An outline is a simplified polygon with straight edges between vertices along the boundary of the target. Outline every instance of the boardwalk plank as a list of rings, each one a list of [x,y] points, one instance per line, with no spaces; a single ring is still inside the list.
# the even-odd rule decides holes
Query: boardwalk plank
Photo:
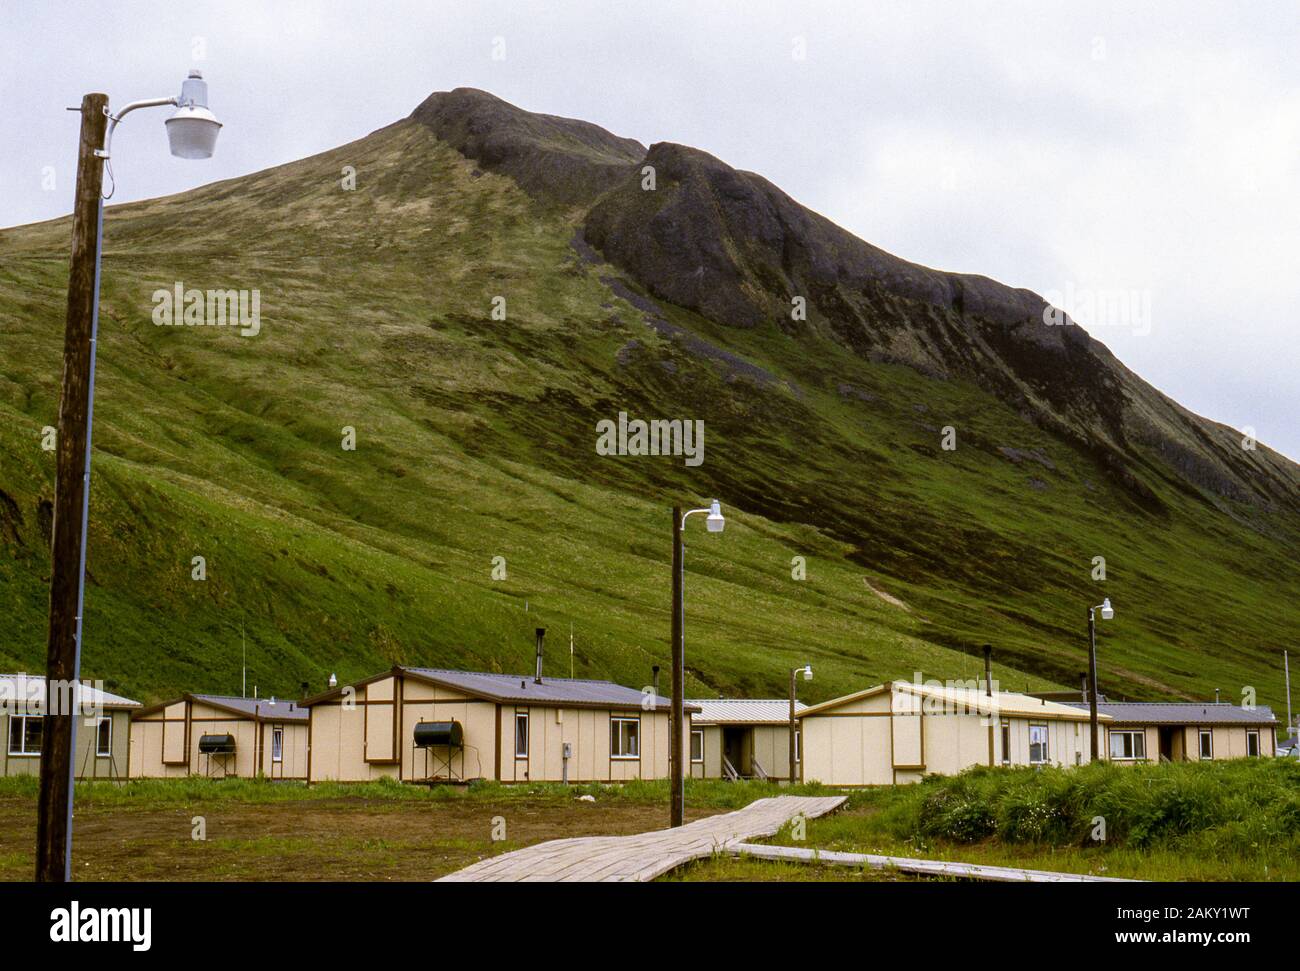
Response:
[[[1003,882],[1060,883],[1067,882],[1140,882],[1125,879],[1061,872],[997,866],[958,863],[867,854],[842,852],[739,842],[730,844],[726,851],[735,855],[777,861],[889,869],[926,875]]]
[[[681,827],[622,837],[566,838],[532,846],[487,859],[441,878],[448,882],[476,882],[545,881],[568,882],[607,881],[645,882],[689,861],[725,851],[731,843],[772,835],[798,814],[811,819],[836,809],[844,802],[844,797],[813,797],[779,796],[759,800],[734,812],[707,817]]]

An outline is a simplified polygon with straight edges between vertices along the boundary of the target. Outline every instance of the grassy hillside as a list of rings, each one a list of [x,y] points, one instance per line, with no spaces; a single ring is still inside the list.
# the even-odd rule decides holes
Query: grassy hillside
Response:
[[[644,294],[572,243],[580,213],[540,203],[407,120],[326,154],[175,197],[109,209],[106,219],[84,670],[113,689],[150,700],[182,690],[238,690],[242,626],[252,683],[281,695],[399,662],[528,670],[534,625],[550,628],[548,672],[568,675],[571,626],[575,674],[646,684],[652,664],[668,666],[669,505],[719,497],[729,518],[720,537],[692,522],[686,551],[689,693],[781,693],[789,666],[810,661],[818,671],[805,700],[818,700],[891,677],[974,677],[981,643],[995,644],[995,672],[1009,688],[1075,683],[1085,663],[1085,607],[1110,595],[1118,617],[1102,629],[1102,690],[1139,697],[1203,697],[1255,685],[1262,703],[1281,701],[1280,650],[1300,624],[1294,557],[1300,525],[1281,511],[1260,528],[1258,509],[1210,503],[1192,490],[1165,488],[1157,513],[1138,503],[1087,455],[964,379],[936,380],[899,364],[875,363],[816,335],[790,336],[772,325],[737,331],[663,302],[647,327]],[[42,669],[54,453],[41,450],[41,427],[56,424],[69,226],[64,220],[0,232],[0,603],[9,622],[0,638],[0,669]],[[245,339],[227,328],[154,326],[151,293],[174,285],[260,289],[262,333]],[[639,417],[705,420],[705,464],[692,470],[678,458],[597,456],[595,424],[622,411]],[[1107,557],[1106,583],[1090,580],[1093,556]],[[940,449],[941,427],[956,426],[958,449]],[[207,580],[189,578],[194,555],[207,558]],[[356,190],[339,187],[343,165],[357,168]],[[791,579],[793,556],[807,557],[807,580]],[[491,319],[493,296],[506,298],[507,320]],[[341,449],[344,426],[356,428],[356,451]],[[506,558],[507,580],[491,578],[495,556]]]

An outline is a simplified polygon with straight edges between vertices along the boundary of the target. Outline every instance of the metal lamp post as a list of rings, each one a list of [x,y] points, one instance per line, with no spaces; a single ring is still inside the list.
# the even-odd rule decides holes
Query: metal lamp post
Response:
[[[691,514],[707,513],[706,525],[709,532],[721,532],[726,524],[718,502],[715,498],[708,507],[689,510],[683,514],[680,506],[673,506],[672,661],[672,687],[670,737],[671,786],[670,827],[680,827],[684,821],[684,753],[683,749],[684,693],[684,551],[683,536],[686,520]]]
[[[128,113],[143,108],[172,104],[178,108],[166,122],[171,153],[179,158],[210,158],[221,125],[207,107],[207,87],[198,71],[190,71],[179,96],[133,102],[111,115],[106,94],[93,93],[83,96],[73,220],[62,385],[57,437],[56,485],[51,550],[50,618],[47,645],[46,687],[37,828],[36,881],[63,882],[71,880],[71,838],[76,718],[58,698],[80,698],[78,691],[64,692],[60,687],[79,683],[86,553],[103,212],[103,176],[115,128]]]
[[[789,781],[792,786],[798,781],[798,774],[796,768],[796,678],[801,672],[805,681],[812,681],[813,673],[810,663],[790,670],[789,708]]]
[[[1089,642],[1089,690],[1091,739],[1090,758],[1095,762],[1099,757],[1098,701],[1095,615],[1099,610],[1104,621],[1113,619],[1114,611],[1107,597],[1102,604],[1088,608]]]

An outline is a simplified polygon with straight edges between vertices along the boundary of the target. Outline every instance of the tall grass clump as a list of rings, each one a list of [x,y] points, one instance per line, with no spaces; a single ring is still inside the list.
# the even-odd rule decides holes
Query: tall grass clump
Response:
[[[1190,848],[1218,856],[1233,853],[1249,855],[1287,848],[1300,853],[1300,764],[1286,760],[1242,759],[1228,762],[1174,763],[1127,766],[1099,762],[1078,768],[974,768],[954,777],[931,777],[901,794],[884,811],[881,822],[899,838],[929,837],[959,843],[974,843],[994,838],[1007,843],[1063,847],[1100,845],[1094,836],[1103,824],[1106,846],[1146,850]]]

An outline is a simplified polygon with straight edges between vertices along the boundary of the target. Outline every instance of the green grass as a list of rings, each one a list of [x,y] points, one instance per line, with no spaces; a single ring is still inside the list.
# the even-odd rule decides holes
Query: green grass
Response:
[[[548,672],[572,672],[639,686],[668,661],[669,505],[719,496],[729,517],[721,537],[691,527],[687,557],[688,694],[781,695],[791,666],[811,661],[818,675],[802,694],[814,702],[895,677],[974,678],[983,642],[995,644],[995,673],[1007,688],[1073,685],[1084,664],[1084,607],[1109,594],[1118,616],[1101,630],[1102,686],[1113,695],[1202,698],[1254,686],[1262,703],[1281,703],[1276,647],[1300,626],[1294,556],[1300,525],[1280,514],[1258,529],[1254,508],[1222,506],[1150,477],[1169,514],[1145,514],[1091,459],[968,382],[932,380],[902,366],[872,362],[816,337],[793,339],[772,326],[735,331],[669,306],[670,320],[772,372],[779,385],[760,389],[654,335],[571,249],[572,218],[534,205],[508,179],[484,174],[416,124],[402,124],[326,154],[184,195],[109,209],[106,226],[83,673],[148,702],[189,690],[235,691],[245,643],[252,685],[281,697],[402,663],[530,671],[533,627],[550,628]],[[57,423],[68,222],[59,221],[0,232],[0,606],[8,623],[0,670],[43,669],[49,565],[41,504],[53,498],[53,454],[39,449],[41,427]],[[150,292],[175,282],[262,290],[262,334],[250,340],[216,328],[154,327]],[[674,459],[595,457],[595,421],[617,415],[706,419],[706,463],[693,471]],[[1041,449],[1055,468],[1012,464],[997,448]],[[957,452],[939,450],[939,425],[961,428]],[[337,188],[342,164],[361,173],[355,193]],[[508,321],[489,319],[490,298],[507,297]],[[1106,584],[1089,579],[1094,555],[1107,556]],[[342,427],[357,429],[357,452],[340,449]],[[807,580],[791,579],[792,556],[807,557]],[[207,580],[189,578],[194,555],[207,558]],[[874,395],[870,402],[841,396],[841,382]],[[866,580],[906,603],[902,609],[872,594]],[[493,557],[506,557],[508,579],[492,580]]]
[[[1244,759],[1234,761],[1123,766],[1101,763],[1074,769],[971,769],[955,777],[928,777],[918,785],[863,792],[845,812],[807,822],[806,841],[796,842],[788,827],[774,841],[785,845],[1159,880],[1300,880],[1300,766],[1290,760]],[[1097,817],[1105,819],[1105,842],[1093,839]]]
[[[126,782],[86,781],[75,784],[75,804],[85,806],[150,810],[164,807],[230,803],[253,805],[274,803],[349,800],[408,802],[483,802],[544,800],[564,803],[590,794],[599,802],[615,801],[639,804],[669,804],[669,780],[639,780],[613,784],[597,783],[566,785],[559,783],[504,784],[491,781],[478,782],[465,786],[417,786],[389,780],[361,783],[322,782],[309,785],[292,781],[272,781],[266,778],[214,780],[200,777],[169,779],[139,779]],[[685,780],[688,805],[723,810],[742,808],[755,800],[780,794],[823,796],[838,792],[818,784],[801,784],[791,788],[753,780],[730,783],[720,780]],[[36,776],[0,777],[0,798],[37,799],[39,782]]]

